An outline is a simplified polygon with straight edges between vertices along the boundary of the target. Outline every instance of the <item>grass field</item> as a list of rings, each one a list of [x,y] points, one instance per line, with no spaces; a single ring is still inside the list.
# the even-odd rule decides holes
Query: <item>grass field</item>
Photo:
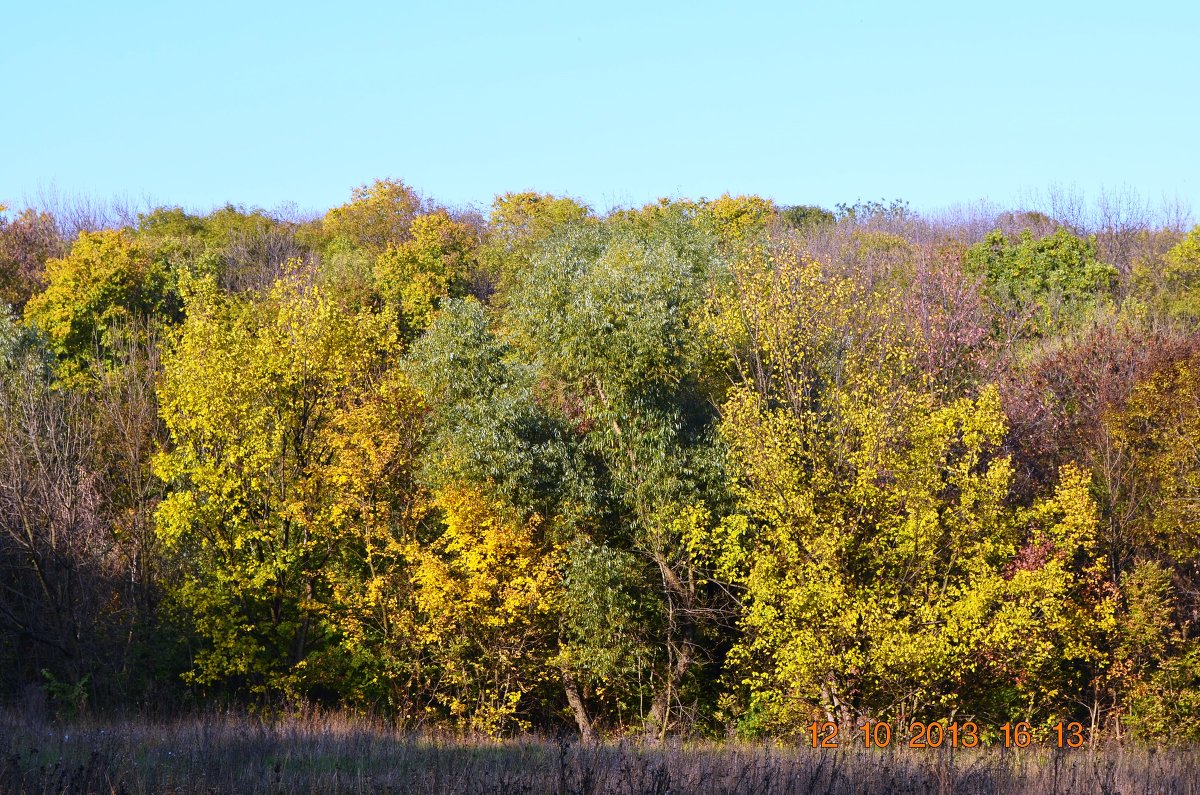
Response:
[[[379,723],[333,715],[268,723],[238,715],[162,723],[134,721],[47,724],[0,712],[0,793],[198,793],[383,793],[448,794],[664,795],[742,793],[755,795],[971,793],[999,795],[1034,793],[1200,795],[1200,750],[1109,747],[1097,752],[993,749],[971,752],[892,750],[884,752],[857,750],[821,751],[765,745],[670,744],[660,747],[623,742],[584,748],[572,742],[532,738],[504,741],[439,739],[398,733]]]

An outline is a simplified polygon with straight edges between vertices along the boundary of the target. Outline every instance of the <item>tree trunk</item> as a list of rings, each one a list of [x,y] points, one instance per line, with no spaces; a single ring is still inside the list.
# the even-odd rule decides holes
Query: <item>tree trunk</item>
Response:
[[[566,697],[580,731],[582,745],[593,745],[597,739],[596,733],[586,709],[577,683],[572,674],[564,671],[563,680]]]
[[[690,650],[686,646],[677,653],[675,663],[669,671],[663,687],[655,696],[646,720],[645,731],[646,738],[652,740],[665,741],[669,725],[669,713],[671,700],[675,697],[692,660]]]

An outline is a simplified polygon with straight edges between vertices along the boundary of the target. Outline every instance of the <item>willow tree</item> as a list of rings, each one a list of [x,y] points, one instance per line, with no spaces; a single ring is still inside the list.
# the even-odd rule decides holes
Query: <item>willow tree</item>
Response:
[[[563,662],[569,700],[585,733],[590,722],[586,690],[646,695],[639,719],[650,734],[663,735],[694,672],[714,655],[716,631],[727,605],[689,539],[711,524],[722,500],[720,456],[715,444],[716,413],[710,390],[711,354],[704,318],[705,298],[719,265],[714,239],[685,213],[665,212],[651,223],[638,226],[619,218],[605,227],[577,227],[546,243],[519,278],[503,323],[517,353],[536,370],[545,403],[573,421],[575,445],[602,485],[595,514],[576,529],[568,585],[587,589],[603,598],[567,599],[580,608],[566,616]],[[588,613],[622,605],[622,593],[636,593],[642,605],[637,611],[590,618]],[[609,572],[632,581],[605,583],[586,567],[606,561],[619,563]],[[588,637],[581,627],[626,628],[624,638],[607,631]],[[629,651],[618,661],[611,652],[623,648]]]

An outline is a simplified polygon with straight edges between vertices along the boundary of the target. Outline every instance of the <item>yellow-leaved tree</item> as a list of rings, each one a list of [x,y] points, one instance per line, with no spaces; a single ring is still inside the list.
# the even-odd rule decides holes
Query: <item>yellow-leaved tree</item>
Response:
[[[171,584],[172,601],[192,622],[201,641],[190,677],[195,683],[221,685],[263,694],[303,694],[328,684],[342,630],[330,608],[339,599],[353,606],[338,578],[344,577],[353,549],[373,548],[382,516],[403,527],[421,513],[419,505],[379,507],[394,495],[372,493],[372,489],[407,491],[403,480],[393,480],[398,459],[410,455],[410,416],[399,422],[388,412],[417,413],[420,402],[405,396],[385,410],[379,403],[393,399],[404,387],[386,382],[386,371],[397,350],[395,323],[389,315],[345,311],[295,274],[278,282],[268,294],[254,300],[223,295],[210,280],[187,285],[187,317],[164,361],[159,403],[172,443],[155,461],[155,470],[172,488],[157,512],[158,533],[183,563],[179,579]],[[391,462],[367,462],[358,476],[371,482],[349,485],[337,473],[372,453]],[[343,440],[348,433],[371,438],[376,450],[364,450]],[[377,418],[388,437],[358,426]],[[379,416],[373,418],[364,406],[374,406]],[[356,497],[372,505],[353,505]]]
[[[1200,639],[1194,618],[1200,578],[1196,563],[1200,556],[1200,464],[1196,452],[1200,447],[1200,356],[1165,365],[1138,384],[1126,405],[1105,417],[1112,437],[1114,458],[1122,463],[1123,481],[1118,485],[1122,510],[1112,542],[1111,559],[1123,564],[1117,571],[1124,608],[1118,616],[1114,694],[1127,708],[1124,722],[1142,736],[1165,742],[1195,741],[1200,735]],[[1177,263],[1187,256],[1188,245],[1195,256],[1200,235],[1196,230],[1171,254]],[[1180,301],[1190,297],[1180,292]]]
[[[396,307],[404,324],[406,336],[415,337],[428,326],[435,312],[446,298],[463,296],[473,266],[478,242],[476,229],[467,224],[453,219],[443,210],[416,217],[412,222],[409,239],[389,246],[374,262],[374,280],[379,294],[388,302]]]
[[[426,210],[426,202],[416,191],[401,181],[392,179],[377,179],[370,185],[359,186],[352,191],[351,201],[328,211],[321,224],[322,236],[327,244],[340,240],[344,243],[363,250],[374,256],[385,250],[388,246],[408,239],[413,221]]]
[[[324,650],[323,667],[341,677],[340,695],[345,702],[388,711],[403,723],[418,722],[425,716],[426,696],[437,671],[425,657],[417,636],[412,569],[423,537],[431,533],[431,498],[417,477],[427,411],[425,399],[398,370],[387,370],[339,409],[322,432],[328,452],[327,464],[314,471],[315,490],[326,495],[319,503],[319,518],[337,538],[336,550],[323,570],[330,589],[326,617],[337,630],[338,642]]]
[[[446,487],[437,495],[436,504],[444,516],[444,529],[434,543],[414,552],[417,562],[413,576],[416,584],[415,602],[420,618],[414,632],[439,675],[431,696],[459,727],[495,734],[531,728],[525,716],[540,702],[552,697],[558,689],[557,670],[552,666],[562,598],[561,551],[541,536],[537,515],[524,522],[475,488]]]
[[[29,300],[25,307],[25,318],[47,335],[50,349],[60,358],[62,375],[68,380],[82,372],[98,354],[103,361],[111,352],[114,326],[145,328],[150,323],[178,319],[179,303],[173,273],[126,231],[101,230],[96,232],[81,232],[65,257],[49,260],[46,265],[46,289]]]
[[[1007,425],[994,387],[955,400],[941,396],[915,364],[916,332],[898,316],[889,290],[832,273],[785,247],[741,256],[718,320],[743,377],[724,405],[722,426],[741,514],[728,517],[708,547],[744,593],[743,636],[731,656],[746,701],[729,700],[744,732],[799,732],[817,714],[850,728],[858,719],[925,720],[955,715],[1048,717],[1090,684],[1100,664],[1097,638],[1111,622],[1111,604],[1088,590],[1095,577],[1096,511],[1081,475],[1069,469],[1053,499],[1018,517],[1006,504],[1013,470],[1001,447]]]

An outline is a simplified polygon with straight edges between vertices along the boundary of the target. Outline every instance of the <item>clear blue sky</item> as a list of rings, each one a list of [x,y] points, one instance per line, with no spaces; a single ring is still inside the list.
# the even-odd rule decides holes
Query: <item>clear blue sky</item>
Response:
[[[869,2],[711,3],[329,2],[6,2],[0,16],[0,200],[13,204],[53,184],[60,193],[132,197],[205,209],[226,201],[272,208],[287,200],[311,210],[342,203],[354,185],[391,175],[446,203],[486,205],[497,192],[530,189],[574,195],[602,209],[663,196],[714,196],[726,191],[767,195],[782,203],[819,203],[902,197],[921,209],[984,198],[1004,202],[1055,183],[1085,191],[1130,186],[1155,199],[1166,193],[1200,208],[1200,4],[1193,2]]]

